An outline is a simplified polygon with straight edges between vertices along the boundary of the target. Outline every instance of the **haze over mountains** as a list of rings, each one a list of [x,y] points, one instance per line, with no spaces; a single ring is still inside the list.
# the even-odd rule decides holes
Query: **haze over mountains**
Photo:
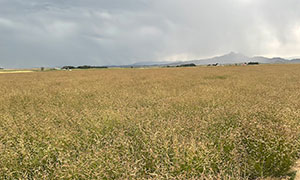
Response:
[[[239,53],[231,52],[230,53],[220,56],[204,59],[194,60],[184,61],[180,61],[172,62],[168,61],[148,62],[141,62],[133,64],[131,65],[134,66],[157,66],[166,65],[172,66],[190,63],[193,63],[197,65],[205,65],[218,63],[219,64],[234,64],[239,63],[258,62],[264,64],[272,64],[293,63],[300,63],[300,58],[298,59],[294,59],[290,60],[278,57],[270,58],[259,56],[249,57]]]
[[[180,61],[144,61],[126,65],[117,65],[119,64],[114,65],[100,66],[98,67],[140,67],[161,66],[178,66],[187,64],[204,65],[214,64],[218,63],[220,65],[240,64],[242,63],[257,62],[261,64],[291,64],[300,63],[300,58],[294,57],[296,58],[287,59],[279,57],[275,57],[271,58],[260,56],[249,57],[240,53],[231,52],[229,53],[221,56],[217,56],[210,58],[194,60]],[[91,65],[84,65],[86,66],[97,67],[99,66]],[[49,67],[64,67],[62,66],[46,66]],[[72,66],[74,65],[66,64],[65,67],[68,66]],[[0,69],[3,68],[0,63]],[[36,69],[40,66],[35,66]],[[80,67],[83,65],[79,66]]]

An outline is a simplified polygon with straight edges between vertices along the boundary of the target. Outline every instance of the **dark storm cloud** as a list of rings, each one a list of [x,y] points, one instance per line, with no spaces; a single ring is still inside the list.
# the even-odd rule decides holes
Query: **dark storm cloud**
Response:
[[[49,0],[0,0],[0,66],[9,67],[29,67],[91,64],[96,65],[127,64],[140,61],[159,60],[177,60],[192,59],[235,51],[251,55],[297,56],[300,49],[299,45],[300,41],[300,2],[296,0],[215,0],[150,0]]]

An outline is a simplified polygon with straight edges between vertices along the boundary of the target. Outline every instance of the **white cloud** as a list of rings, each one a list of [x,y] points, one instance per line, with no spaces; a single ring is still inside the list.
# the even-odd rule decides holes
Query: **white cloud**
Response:
[[[16,24],[10,20],[8,20],[10,19],[0,18],[0,26],[5,27],[12,28],[16,26]]]

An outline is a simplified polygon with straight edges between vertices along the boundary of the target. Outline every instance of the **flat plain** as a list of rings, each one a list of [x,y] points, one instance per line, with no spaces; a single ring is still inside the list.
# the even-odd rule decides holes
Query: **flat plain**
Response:
[[[39,72],[14,74],[0,74],[0,178],[5,179],[230,179],[289,178],[296,174],[290,171],[299,157],[300,153],[300,65],[260,65],[258,66],[236,66],[214,67],[130,69],[113,69]]]
[[[33,72],[35,71],[23,70],[0,70],[0,74],[4,74],[5,72],[5,74],[10,73],[28,73]]]

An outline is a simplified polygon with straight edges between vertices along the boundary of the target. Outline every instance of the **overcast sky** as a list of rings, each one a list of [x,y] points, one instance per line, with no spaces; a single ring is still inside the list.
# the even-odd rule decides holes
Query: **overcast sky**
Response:
[[[31,67],[73,65],[102,65],[125,64],[144,61],[155,61],[178,60],[198,59],[227,53],[231,51],[242,53],[249,56],[257,55],[291,57],[300,55],[300,0],[0,0],[0,67]]]

